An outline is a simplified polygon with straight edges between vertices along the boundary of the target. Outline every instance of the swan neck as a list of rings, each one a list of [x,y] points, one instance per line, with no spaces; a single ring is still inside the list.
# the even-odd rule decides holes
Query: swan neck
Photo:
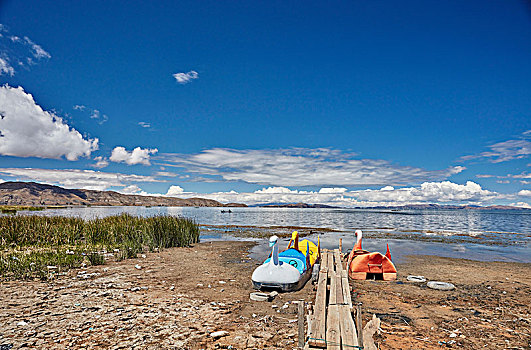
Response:
[[[274,265],[279,265],[279,254],[278,245],[276,242],[273,246],[272,256],[272,260]]]

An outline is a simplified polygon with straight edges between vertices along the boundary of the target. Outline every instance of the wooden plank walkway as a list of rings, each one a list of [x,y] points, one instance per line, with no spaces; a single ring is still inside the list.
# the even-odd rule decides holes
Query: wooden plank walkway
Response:
[[[328,349],[345,350],[349,349],[356,350],[359,345],[356,329],[352,315],[352,303],[350,289],[347,272],[344,268],[339,249],[332,250],[322,250],[320,270],[313,313],[310,314],[308,328],[308,340],[305,349]]]

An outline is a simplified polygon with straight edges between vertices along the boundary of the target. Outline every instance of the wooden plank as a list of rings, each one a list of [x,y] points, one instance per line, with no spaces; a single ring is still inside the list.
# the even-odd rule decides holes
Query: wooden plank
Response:
[[[340,342],[341,338],[339,319],[339,312],[338,305],[330,305],[328,308],[328,316],[327,323],[326,340],[327,350],[331,349],[336,350],[340,350],[341,348]]]
[[[336,305],[337,303],[337,280],[335,272],[330,275],[330,288],[329,301],[328,305]]]
[[[335,268],[336,272],[339,272],[343,270],[342,262],[341,257],[341,253],[340,255],[339,249],[335,249],[333,253],[334,254],[334,258]]]
[[[362,344],[362,346],[364,345],[363,334],[362,316],[361,307],[361,303],[358,303],[356,306],[356,326],[358,338],[358,343]]]
[[[305,338],[304,325],[305,327],[304,320],[304,300],[299,300],[298,307],[298,346],[299,348],[303,348],[305,342]]]
[[[324,270],[328,271],[328,264],[327,251],[325,250],[323,250],[321,254],[321,260],[320,267],[321,271],[325,271]]]
[[[342,286],[342,279],[339,273],[335,275],[336,283],[336,303],[339,304],[346,304]]]
[[[342,349],[352,349],[353,346],[359,346],[358,341],[355,329],[354,321],[350,312],[350,306],[346,305],[338,305],[339,310],[340,326],[341,341]]]
[[[342,269],[341,274],[341,278],[343,294],[344,301],[347,305],[348,304],[350,310],[352,307],[352,300],[350,291],[350,287],[348,277],[347,271]]]
[[[309,334],[309,342],[310,346],[320,347],[325,348],[327,343],[325,341],[326,337],[326,324],[327,286],[327,273],[320,273],[319,276],[315,302],[314,313],[313,319]]]
[[[335,272],[335,269],[333,255],[331,252],[327,252],[327,256],[328,262],[327,262],[329,274],[329,278],[331,275],[331,273]]]
[[[307,333],[308,335],[311,334],[311,329],[313,321],[313,313],[310,309],[306,317],[307,327]]]

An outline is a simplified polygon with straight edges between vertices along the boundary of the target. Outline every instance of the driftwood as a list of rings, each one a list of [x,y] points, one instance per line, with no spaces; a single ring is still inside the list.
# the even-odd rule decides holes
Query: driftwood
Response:
[[[378,349],[375,344],[373,339],[373,335],[377,332],[380,327],[380,319],[374,315],[373,316],[373,317],[365,326],[363,330],[363,342],[364,350],[376,350]]]

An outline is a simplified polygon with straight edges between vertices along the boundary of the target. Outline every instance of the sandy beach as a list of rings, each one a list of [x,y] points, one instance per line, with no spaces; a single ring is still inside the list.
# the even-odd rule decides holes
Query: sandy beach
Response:
[[[74,270],[51,281],[9,281],[0,283],[0,344],[3,348],[78,349],[296,349],[297,334],[295,301],[302,299],[312,303],[315,297],[311,283],[299,292],[278,295],[273,302],[255,302],[248,300],[251,289],[250,275],[259,262],[248,257],[252,242],[204,242],[189,248],[174,248],[128,260]],[[396,282],[368,281],[352,282],[354,301],[363,303],[364,324],[375,314],[382,319],[381,332],[374,338],[381,349],[435,349],[448,348],[481,349],[529,349],[531,336],[531,264],[524,264],[474,261],[426,256],[412,256],[397,265],[399,276]],[[430,280],[452,282],[457,288],[446,293],[405,281],[408,274],[423,275]],[[213,332],[226,331],[219,337]]]

